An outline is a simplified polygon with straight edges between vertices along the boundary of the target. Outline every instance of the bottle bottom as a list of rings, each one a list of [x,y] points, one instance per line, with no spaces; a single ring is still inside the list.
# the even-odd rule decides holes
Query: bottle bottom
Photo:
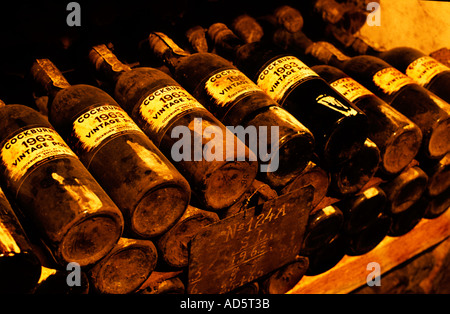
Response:
[[[122,238],[119,242],[118,246],[122,248],[109,255],[103,260],[97,264],[91,273],[91,277],[95,277],[94,284],[94,289],[101,293],[110,294],[127,294],[136,291],[145,281],[153,271],[156,265],[157,257],[156,249],[151,241],[137,241],[133,240],[127,245],[128,239]],[[123,241],[122,246],[120,241]]]
[[[269,165],[269,170],[271,167],[278,168],[274,171],[265,173],[266,180],[269,185],[274,188],[278,188],[283,187],[290,182],[302,172],[306,167],[312,156],[314,146],[313,141],[310,137],[306,137],[302,134],[298,134],[280,140],[280,146],[277,152],[271,152],[272,155],[278,155],[279,157],[276,165],[272,161]]]
[[[428,151],[431,158],[437,159],[443,157],[446,153],[450,152],[450,117],[446,117],[448,118],[440,122],[434,129],[430,137],[428,145]]]
[[[428,178],[424,172],[420,168],[414,167],[416,168],[411,168],[404,173],[406,178],[411,178],[404,184],[395,189],[393,193],[388,196],[391,201],[390,210],[393,214],[397,214],[407,210],[409,208],[419,200],[424,192],[425,191]]]
[[[182,216],[188,205],[190,196],[181,187],[175,186],[164,186],[166,187],[161,187],[146,194],[136,207],[131,218],[131,230],[143,238],[150,238],[160,235],[169,229]]]
[[[207,209],[215,210],[219,210],[233,205],[252,184],[256,176],[258,169],[258,162],[236,161],[231,161],[224,163],[213,171],[205,181],[204,202],[206,203]]]
[[[404,169],[412,161],[419,151],[421,143],[421,133],[416,132],[412,131],[408,131],[400,134],[394,138],[392,142],[388,144],[382,158],[382,168],[386,173],[390,174],[394,174],[398,173]]]
[[[187,217],[182,217],[180,221],[176,223],[173,227],[158,240],[157,244],[161,258],[168,266],[177,268],[188,267],[188,244],[192,237],[196,235],[200,229],[219,220],[218,216],[214,213],[200,210],[191,207],[186,211]]]
[[[75,225],[71,227],[64,237],[60,246],[60,255],[63,260],[67,262],[75,262],[82,266],[93,264],[105,256],[114,246],[120,238],[122,231],[122,225],[112,217],[104,215],[97,215],[95,216],[89,216]]]

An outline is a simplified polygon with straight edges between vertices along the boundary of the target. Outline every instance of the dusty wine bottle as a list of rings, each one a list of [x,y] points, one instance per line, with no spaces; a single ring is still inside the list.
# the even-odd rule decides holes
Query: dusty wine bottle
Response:
[[[12,197],[31,225],[36,229],[57,262],[64,265],[70,262],[76,262],[82,266],[92,264],[107,254],[117,242],[123,231],[123,218],[121,212],[48,121],[36,111],[23,105],[8,105],[0,108],[1,174],[0,179],[5,189]]]
[[[178,222],[168,231],[157,240],[156,244],[160,253],[159,254],[163,260],[169,267],[180,268],[186,267],[188,264],[188,243],[197,233],[200,229],[212,223],[219,221],[218,215],[214,212],[206,211],[189,205],[187,210]]]
[[[260,289],[262,293],[267,294],[285,294],[295,286],[301,279],[305,274],[309,266],[309,261],[308,257],[300,256],[296,256],[295,261],[290,262],[278,269],[271,273],[265,278],[261,280]]]
[[[311,184],[314,188],[314,193],[312,203],[313,210],[322,200],[326,196],[330,182],[330,174],[310,160],[308,165],[300,175],[296,177],[293,181],[283,188],[280,194],[286,194],[297,189],[305,187]]]
[[[450,207],[450,197],[447,195],[450,195],[450,188],[446,189],[448,190],[444,190],[441,194],[431,197],[428,195],[423,195],[426,200],[426,210],[424,214],[424,217],[428,219],[432,219],[438,217],[448,210]]]
[[[345,236],[347,244],[346,253],[348,255],[354,256],[357,255],[362,255],[372,250],[387,236],[391,226],[391,216],[390,216],[383,212],[380,212],[376,218],[367,225],[361,230],[357,233]]]
[[[412,79],[381,59],[371,56],[364,55],[350,58],[342,53],[329,43],[325,42],[312,42],[303,36],[303,44],[305,48],[305,53],[313,56],[320,62],[337,67],[371,91],[391,106],[407,117],[421,129],[423,138],[422,146],[424,154],[429,158],[436,159],[442,158],[450,149],[450,105],[416,83]]]
[[[421,197],[412,204],[412,205],[405,210],[399,213],[394,214],[390,214],[392,222],[390,227],[388,231],[388,236],[401,236],[407,233],[413,229],[421,220],[424,216],[426,212],[428,207],[428,203],[426,197]]]
[[[176,45],[169,37],[162,33],[150,33],[149,39],[150,48],[154,55],[165,62],[171,70],[174,77],[201,103],[223,123],[242,133],[243,140],[257,156],[261,168],[259,173],[260,179],[275,188],[284,186],[306,167],[314,147],[314,138],[310,131],[291,115],[276,103],[253,82],[227,60],[213,53],[199,53],[189,54]],[[246,132],[256,134],[246,142]]]
[[[234,204],[230,207],[225,209],[218,213],[220,219],[226,218],[243,211],[247,209],[255,206],[260,205],[269,200],[277,198],[278,196],[277,192],[268,185],[258,180],[254,180],[252,186],[242,195],[241,199]]]
[[[348,159],[341,164],[334,167],[330,170],[330,175],[331,179],[328,191],[331,196],[340,197],[353,194],[361,190],[374,176],[378,169],[381,160],[380,156],[380,152],[377,146],[368,137],[363,145],[357,144],[354,145],[347,151]]]
[[[429,196],[433,197],[442,194],[446,190],[450,188],[450,151],[442,159],[438,160],[424,160],[420,162],[420,168],[425,171],[429,178],[426,191]]]
[[[316,208],[310,213],[305,233],[302,247],[300,251],[300,255],[306,255],[308,256],[314,252],[319,250],[337,236],[341,230],[343,224],[344,218],[342,211],[334,205],[330,205],[323,208]]]
[[[375,54],[373,49],[371,50],[374,55],[382,59],[415,81],[419,85],[424,87],[445,101],[450,103],[450,68],[439,62],[439,61],[417,49],[410,47],[399,47],[384,51],[380,51]]]
[[[426,199],[427,209],[424,215],[425,218],[434,218],[439,216],[449,208],[450,204],[450,163],[450,153],[448,153],[439,161],[431,160],[433,161],[428,160],[420,163],[420,167],[426,172],[429,178],[426,191],[423,196]]]
[[[166,280],[159,283],[156,286],[150,287],[139,293],[143,294],[185,294],[186,289],[184,284],[182,280],[177,277],[173,277],[175,278],[170,278]]]
[[[145,133],[172,162],[188,181],[197,199],[209,210],[218,210],[230,206],[237,201],[252,183],[256,176],[258,169],[257,161],[251,161],[248,147],[242,145],[240,150],[234,146],[242,143],[237,138],[178,83],[168,75],[161,71],[153,68],[143,67],[132,69],[121,62],[117,58],[105,45],[97,45],[91,51],[89,57],[101,80],[110,81],[114,86],[114,92],[115,98]],[[211,147],[217,150],[220,158],[210,158]],[[222,137],[211,135],[212,131],[217,133],[222,132]],[[222,157],[221,153],[228,154]],[[226,158],[231,155],[231,160]]]
[[[307,255],[309,262],[309,266],[306,275],[311,276],[317,275],[327,271],[337,265],[342,259],[346,255],[347,243],[346,238],[339,233],[332,240],[325,244],[319,249],[310,254]]]
[[[402,114],[387,104],[382,100],[359,83],[347,75],[338,68],[326,65],[318,65],[311,68],[329,83],[335,89],[351,102],[357,106],[367,115],[369,123],[369,131],[368,136],[377,146],[380,150],[381,156],[381,161],[380,168],[386,175],[393,175],[398,173],[406,167],[412,161],[419,151],[422,141],[422,133],[418,126]]]
[[[406,210],[420,199],[427,186],[428,177],[422,169],[416,166],[414,166],[406,169],[393,179],[380,185],[380,186],[386,194],[388,201],[386,208],[387,212],[394,214],[398,214]]]
[[[0,187],[0,279],[0,293],[25,293],[29,292],[37,285],[41,272],[41,264],[38,258],[33,251],[30,244],[27,236],[2,189]]]
[[[147,279],[156,267],[158,256],[156,248],[152,241],[145,239],[131,239],[122,237],[114,248],[110,252],[110,253],[92,267],[88,272],[88,276],[90,280],[92,288],[95,292],[105,294],[128,294],[136,291]]]
[[[31,69],[34,80],[41,85],[49,96],[49,120],[63,137],[123,213],[126,233],[135,236],[145,238],[154,237],[164,232],[179,219],[187,207],[190,197],[190,188],[188,183],[169,161],[117,103],[113,98],[99,88],[82,84],[71,86],[51,61],[47,59],[37,59]]]
[[[353,196],[348,197],[335,204],[343,213],[344,217],[342,232],[346,234],[355,234],[361,231],[371,223],[376,220],[379,214],[384,211],[386,205],[387,199],[386,195],[382,189],[376,186],[367,189]]]
[[[333,89],[318,75],[299,59],[266,42],[260,42],[245,43],[223,24],[217,23],[210,26],[208,33],[214,43],[218,53],[230,56],[237,66],[241,70],[257,83],[259,87],[275,100],[281,107],[286,109],[314,134],[316,145],[316,151],[325,163],[324,167],[330,167],[348,158],[341,153],[356,143],[363,143],[367,136],[367,116]],[[252,31],[247,29],[240,32]]]
[[[283,28],[292,33],[301,30],[303,26],[304,22],[303,17],[300,12],[296,9],[290,6],[286,5],[282,5],[274,10],[273,15],[275,19],[277,24],[281,25]],[[246,41],[249,42],[251,41]]]

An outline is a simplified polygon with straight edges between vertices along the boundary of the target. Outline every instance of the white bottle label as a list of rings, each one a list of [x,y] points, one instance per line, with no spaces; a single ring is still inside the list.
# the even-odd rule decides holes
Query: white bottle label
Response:
[[[258,86],[240,71],[236,69],[226,69],[213,75],[206,81],[205,86],[207,92],[214,100],[216,104],[221,107],[225,107],[235,101],[239,97],[252,92],[262,91]]]
[[[7,141],[3,146],[1,150],[1,159],[7,170],[10,178],[14,181],[19,181],[26,173],[29,169],[47,160],[58,157],[71,156],[76,157],[69,147],[55,130],[45,127],[38,127],[25,130],[16,135]]]
[[[349,77],[345,77],[332,82],[330,85],[352,103],[361,97],[368,95],[372,95],[374,94],[358,82],[353,79]]]
[[[107,105],[98,106],[88,110],[79,116],[73,123],[73,134],[79,142],[75,145],[85,152],[89,152],[98,146],[101,142],[110,137],[119,135],[125,132],[134,132],[143,133],[135,123],[122,108],[115,106],[105,104]]]
[[[257,85],[273,99],[278,102],[280,102],[286,93],[292,86],[309,77],[318,77],[318,74],[316,73],[296,57],[292,56],[284,56],[272,62],[260,72],[257,81]]]
[[[182,113],[186,113],[193,110],[206,110],[200,103],[183,88],[180,86],[175,85],[173,86],[168,86],[158,89],[147,96],[140,104],[139,109],[140,114],[147,123],[152,133],[157,133],[168,125],[173,118]]]
[[[412,79],[393,67],[389,67],[383,69],[379,71],[373,76],[373,80],[376,85],[386,94],[390,95],[396,92],[406,85],[412,84],[416,83]]]
[[[436,75],[445,71],[450,71],[450,68],[444,65],[433,58],[428,56],[424,56],[413,61],[406,69],[406,74],[419,84],[419,85],[424,86],[428,84]]]

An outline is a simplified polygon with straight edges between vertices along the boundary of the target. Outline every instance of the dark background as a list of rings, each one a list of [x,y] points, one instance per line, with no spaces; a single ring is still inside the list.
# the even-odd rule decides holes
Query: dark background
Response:
[[[70,12],[66,8],[70,0],[56,1],[43,0],[35,1],[27,0],[0,4],[0,97],[6,104],[17,103],[33,105],[30,82],[27,77],[34,58],[48,58],[60,69],[71,84],[86,83],[94,83],[86,68],[87,64],[86,59],[89,49],[94,45],[104,43],[113,43],[114,51],[121,61],[129,63],[137,62],[138,44],[147,38],[150,31],[163,31],[183,48],[186,40],[184,36],[186,30],[195,25],[200,25],[206,28],[214,22],[230,23],[232,19],[244,13],[254,16],[259,16],[272,13],[276,7],[286,4],[302,9],[310,7],[313,1],[288,1],[264,0],[260,1],[238,0],[167,0],[149,1],[135,0],[119,1],[115,0],[77,1],[81,7],[81,26],[68,26],[66,20]]]

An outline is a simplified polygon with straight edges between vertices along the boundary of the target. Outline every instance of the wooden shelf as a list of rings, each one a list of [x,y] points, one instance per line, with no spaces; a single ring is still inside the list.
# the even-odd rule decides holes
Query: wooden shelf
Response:
[[[321,274],[314,276],[304,276],[295,287],[288,292],[288,294],[341,294],[348,293],[366,284],[366,278],[372,271],[366,269],[368,264],[372,262],[378,262],[381,268],[381,274],[388,272],[391,269],[444,240],[450,236],[450,210],[447,210],[444,214],[437,218],[433,219],[422,219],[420,223],[412,230],[406,234],[400,237],[391,237],[387,236],[379,245],[369,252],[360,256],[346,256],[336,265],[331,269]]]

